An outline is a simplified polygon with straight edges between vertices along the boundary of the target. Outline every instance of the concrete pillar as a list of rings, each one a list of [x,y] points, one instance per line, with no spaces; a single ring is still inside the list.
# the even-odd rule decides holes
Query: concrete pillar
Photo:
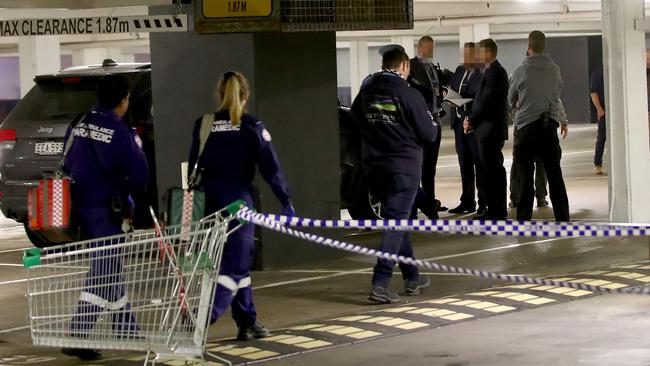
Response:
[[[108,56],[108,50],[105,48],[86,48],[82,49],[73,51],[73,66],[78,66],[94,64],[101,64]]]
[[[354,40],[356,41],[350,41],[350,74],[351,96],[351,100],[353,101],[359,91],[362,82],[369,73],[368,52],[368,45],[367,41]]]
[[[34,84],[33,79],[36,75],[52,73],[58,72],[61,68],[60,57],[60,44],[58,36],[34,36],[30,37],[19,37],[20,81],[21,97],[25,96]]]
[[[610,215],[610,220],[614,222],[650,223],[650,191],[647,186],[650,179],[650,152],[648,145],[647,98],[645,64],[645,33],[634,29],[635,19],[644,19],[644,2],[640,0],[602,0],[603,49],[606,109]]]
[[[308,32],[216,34],[200,35],[193,32],[165,33],[151,34],[151,57],[155,66],[152,70],[152,89],[156,123],[156,150],[158,186],[161,198],[168,188],[180,186],[181,178],[180,163],[187,160],[193,123],[204,113],[214,111],[213,89],[218,80],[227,70],[239,70],[249,78],[252,88],[247,107],[250,112],[263,120],[270,133],[289,185],[296,210],[304,217],[331,218],[340,217],[340,170],[339,125],[336,106],[337,89],[336,32]],[[264,266],[269,269],[295,266],[308,263],[320,263],[324,260],[341,257],[342,253],[320,248],[280,234],[265,230],[261,232]],[[260,189],[259,211],[264,212],[279,212],[279,204],[267,184],[260,179],[257,185]],[[314,171],[316,166],[319,174],[305,174]],[[339,235],[330,231],[322,235]],[[189,68],[193,72],[177,72]]]
[[[474,25],[460,26],[459,29],[459,35],[460,61],[462,64],[464,55],[463,52],[464,44],[467,42],[478,42],[482,40],[490,37],[489,24],[472,24]]]
[[[410,36],[393,36],[390,43],[394,44],[398,44],[402,46],[405,50],[409,57],[412,58],[416,56],[415,49],[415,42],[417,41],[414,37]]]

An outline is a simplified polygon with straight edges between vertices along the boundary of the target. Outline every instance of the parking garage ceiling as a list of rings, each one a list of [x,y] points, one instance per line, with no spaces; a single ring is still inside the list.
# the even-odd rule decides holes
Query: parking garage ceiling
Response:
[[[383,42],[396,35],[413,35],[431,34],[441,40],[458,38],[458,26],[476,24],[490,24],[490,33],[497,39],[525,37],[532,26],[554,36],[597,34],[601,32],[600,19],[601,0],[492,0],[488,1],[464,0],[414,0],[414,30],[384,31],[338,32],[337,39],[341,41],[356,39]],[[128,15],[132,11],[136,16],[147,12],[146,6],[172,5],[174,0],[0,0],[0,18],[27,18],[88,16],[80,14],[87,12],[105,12],[112,14]],[[646,0],[647,7],[650,3]]]

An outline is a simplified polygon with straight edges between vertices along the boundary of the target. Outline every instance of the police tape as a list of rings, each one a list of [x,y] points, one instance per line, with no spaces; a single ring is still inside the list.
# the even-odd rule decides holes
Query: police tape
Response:
[[[622,224],[566,222],[532,221],[504,220],[463,220],[459,219],[419,220],[327,220],[291,217],[269,214],[263,214],[272,220],[294,227],[354,229],[375,229],[401,231],[433,232],[463,234],[516,237],[542,237],[546,238],[561,237],[635,237],[650,236],[650,224]]]
[[[560,287],[564,287],[594,292],[650,295],[650,287],[607,288],[603,287],[574,282],[558,281],[520,275],[510,275],[453,266],[396,255],[365,247],[295,230],[287,226],[283,222],[274,220],[275,215],[268,215],[257,213],[247,207],[243,207],[235,214],[238,219],[287,235],[351,253],[377,257],[408,265],[412,265],[431,270],[452,273],[462,274],[494,280],[537,285]]]

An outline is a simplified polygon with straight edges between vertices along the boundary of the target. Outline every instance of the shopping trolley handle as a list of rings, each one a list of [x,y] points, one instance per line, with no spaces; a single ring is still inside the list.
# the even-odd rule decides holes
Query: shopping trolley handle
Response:
[[[243,200],[239,200],[232,203],[226,207],[227,210],[231,216],[232,216],[236,215],[239,211],[247,205],[245,201]]]
[[[34,266],[37,266],[41,264],[41,257],[42,249],[40,248],[31,248],[25,251],[24,250],[23,259],[23,264],[24,268],[28,269]]]

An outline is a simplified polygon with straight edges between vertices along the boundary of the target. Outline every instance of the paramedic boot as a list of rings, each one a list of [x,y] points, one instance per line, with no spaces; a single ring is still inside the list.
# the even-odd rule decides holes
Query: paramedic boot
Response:
[[[406,295],[411,296],[419,295],[424,288],[429,287],[430,283],[431,283],[429,278],[425,276],[420,275],[416,280],[404,280]]]
[[[373,286],[373,287],[368,299],[373,302],[383,304],[387,304],[394,303],[400,301],[399,295],[386,287],[377,286]]]
[[[101,358],[102,353],[97,350],[91,349],[67,348],[61,348],[61,352],[66,355],[80,358],[81,360],[88,361],[92,361]]]
[[[263,324],[257,321],[252,325],[248,326],[243,326],[239,327],[237,336],[237,340],[242,341],[250,340],[254,338],[256,339],[268,337],[269,331]]]

